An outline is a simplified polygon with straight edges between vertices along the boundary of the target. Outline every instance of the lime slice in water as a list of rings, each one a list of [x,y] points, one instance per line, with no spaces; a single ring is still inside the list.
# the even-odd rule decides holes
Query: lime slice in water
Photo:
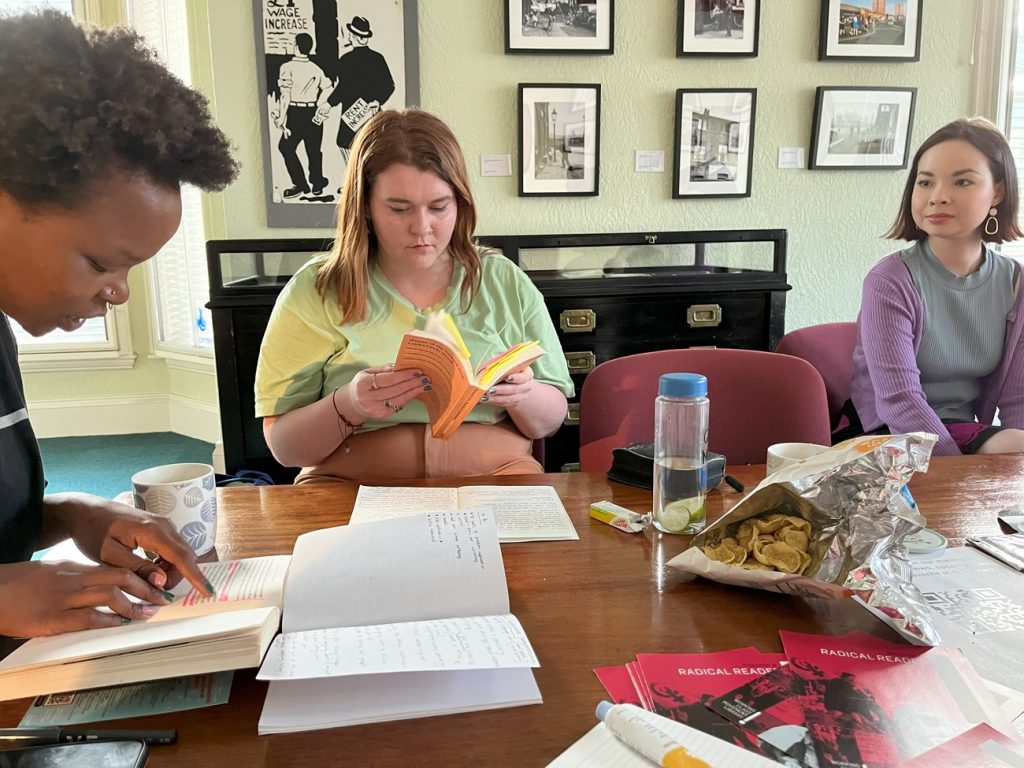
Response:
[[[678,532],[683,531],[689,526],[704,521],[706,514],[704,499],[697,497],[692,497],[673,501],[663,507],[661,512],[658,516],[658,521],[667,531]]]

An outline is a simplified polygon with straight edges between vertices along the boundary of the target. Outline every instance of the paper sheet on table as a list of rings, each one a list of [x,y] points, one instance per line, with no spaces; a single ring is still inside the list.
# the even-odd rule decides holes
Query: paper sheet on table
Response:
[[[482,669],[540,666],[521,624],[514,616],[508,614],[369,626],[332,628],[279,635],[269,650],[257,678],[267,680],[303,679],[403,672]]]
[[[650,768],[655,764],[614,736],[602,722],[598,724],[549,764],[548,768]],[[677,722],[652,713],[643,713],[658,727],[693,754],[716,768],[781,768],[780,764]]]
[[[500,542],[516,542],[546,540],[575,540],[579,537],[556,491],[551,486],[465,486],[458,488],[379,487],[361,486],[352,513],[350,524],[435,512],[444,512],[456,509],[489,509],[494,513]]]

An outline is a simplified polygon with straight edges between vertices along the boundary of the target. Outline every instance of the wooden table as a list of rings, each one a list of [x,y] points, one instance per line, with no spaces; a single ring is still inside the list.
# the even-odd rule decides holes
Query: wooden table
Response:
[[[556,488],[580,534],[580,541],[502,545],[512,608],[530,638],[543,666],[535,672],[544,701],[543,705],[259,738],[256,728],[266,688],[250,670],[237,671],[228,705],[119,722],[111,727],[176,728],[180,732],[177,746],[153,748],[149,766],[410,766],[544,766],[594,725],[594,705],[606,695],[591,670],[598,666],[623,664],[639,652],[712,652],[753,644],[765,651],[781,651],[778,629],[838,635],[858,628],[895,641],[895,634],[851,601],[835,602],[796,598],[721,585],[674,572],[663,565],[686,546],[688,538],[648,532],[630,536],[588,517],[589,502],[606,499],[637,510],[650,508],[650,492],[614,484],[599,475],[553,474],[505,478],[506,484],[550,484]],[[347,522],[355,494],[354,486],[280,487],[221,489],[218,550],[222,559],[290,552],[297,534]],[[961,545],[966,534],[998,533],[996,512],[1024,501],[1024,456],[934,458],[929,473],[915,476],[910,487],[930,526],[948,535],[951,545]],[[743,496],[724,486],[709,496],[709,521],[730,508]],[[29,703],[25,700],[0,703],[0,727],[16,726]],[[763,476],[763,466],[732,468],[731,472],[751,489]]]

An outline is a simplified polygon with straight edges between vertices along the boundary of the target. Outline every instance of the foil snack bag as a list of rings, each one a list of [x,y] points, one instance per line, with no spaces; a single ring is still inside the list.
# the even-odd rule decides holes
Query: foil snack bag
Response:
[[[927,617],[923,599],[911,582],[911,571],[902,539],[926,525],[905,485],[916,471],[926,471],[936,436],[926,433],[857,437],[770,475],[746,498],[693,539],[690,547],[667,563],[671,567],[720,582],[807,597],[843,598],[855,595],[871,608],[886,615],[896,627],[926,645],[938,644],[938,633]]]

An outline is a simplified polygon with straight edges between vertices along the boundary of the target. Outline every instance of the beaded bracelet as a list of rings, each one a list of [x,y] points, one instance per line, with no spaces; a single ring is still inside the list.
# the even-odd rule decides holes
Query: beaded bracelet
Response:
[[[340,423],[343,423],[348,429],[351,434],[356,430],[356,425],[349,421],[342,413],[338,407],[336,401],[336,394],[340,387],[335,389],[332,395],[332,405],[333,405]]]

